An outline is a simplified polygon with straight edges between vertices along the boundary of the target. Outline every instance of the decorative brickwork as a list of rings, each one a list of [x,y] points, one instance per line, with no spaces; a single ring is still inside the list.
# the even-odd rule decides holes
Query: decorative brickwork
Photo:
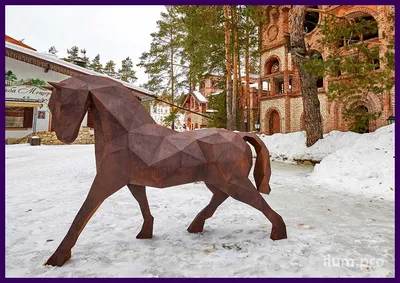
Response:
[[[259,106],[255,105],[259,110],[259,119],[261,123],[260,132],[269,133],[271,125],[269,117],[273,110],[278,111],[281,121],[281,133],[300,131],[305,126],[302,120],[303,110],[298,71],[294,68],[293,57],[289,51],[285,38],[289,33],[288,20],[290,13],[290,6],[281,6],[270,11],[265,17],[269,17],[269,22],[262,27],[262,49],[260,61],[261,71],[261,78],[259,82]],[[348,107],[365,106],[372,112],[381,112],[382,114],[376,121],[370,122],[370,132],[387,124],[387,118],[394,114],[394,88],[390,93],[379,95],[369,94],[360,99],[351,98],[341,103],[329,100],[325,94],[325,90],[332,78],[327,77],[323,79],[323,87],[318,89],[324,133],[334,130],[348,131],[348,125],[342,114],[344,109],[348,109]],[[386,40],[382,34],[391,32],[388,17],[389,13],[394,11],[394,7],[374,5],[369,6],[351,5],[322,5],[317,8],[340,16],[355,17],[366,15],[373,16],[377,22],[379,31],[377,38],[369,39],[369,43],[379,46],[381,55],[386,51]],[[318,41],[322,36],[321,31],[316,27],[306,35],[306,43],[310,48],[319,52],[324,60],[329,54],[326,47],[320,45]],[[279,69],[271,73],[271,66],[277,58],[279,63]],[[325,14],[319,13],[319,23]],[[268,85],[268,89],[263,88],[263,82]],[[344,79],[344,75],[334,79]]]

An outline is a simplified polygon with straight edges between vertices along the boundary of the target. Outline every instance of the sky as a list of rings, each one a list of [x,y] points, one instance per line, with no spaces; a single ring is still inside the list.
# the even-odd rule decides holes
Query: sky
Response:
[[[165,6],[6,6],[6,34],[18,40],[24,39],[24,43],[41,52],[47,52],[52,45],[58,50],[57,57],[67,57],[67,50],[76,45],[81,49],[86,48],[86,55],[92,60],[98,53],[103,67],[107,61],[112,60],[116,63],[116,71],[121,65],[121,61],[129,56],[133,61],[138,80],[134,83],[138,85],[147,82],[148,78],[143,69],[136,66],[142,53],[150,50],[151,34],[157,30],[156,23],[160,18],[160,13],[165,10]]]

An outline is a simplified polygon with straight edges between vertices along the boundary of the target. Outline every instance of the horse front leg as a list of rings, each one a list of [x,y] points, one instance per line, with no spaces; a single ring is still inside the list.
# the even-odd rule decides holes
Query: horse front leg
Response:
[[[152,238],[153,234],[153,228],[154,218],[151,213],[150,210],[146,194],[146,188],[147,187],[138,185],[129,184],[127,185],[131,193],[137,201],[139,204],[142,214],[144,222],[143,223],[142,228],[138,235],[135,237],[138,239],[145,239]]]
[[[71,250],[85,226],[96,211],[105,199],[112,194],[117,191],[125,185],[117,182],[113,183],[105,177],[100,176],[97,174],[87,197],[72,223],[67,234],[51,257],[47,260],[46,265],[61,266],[71,258]]]

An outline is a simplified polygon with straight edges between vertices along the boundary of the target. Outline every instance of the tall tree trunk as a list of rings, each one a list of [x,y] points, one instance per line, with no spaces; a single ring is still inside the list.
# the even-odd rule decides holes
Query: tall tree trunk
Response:
[[[171,46],[170,51],[170,57],[171,63],[170,61],[171,75],[171,103],[174,104],[174,65],[173,61],[174,57],[173,38],[173,34],[171,29],[170,38],[170,42]],[[174,131],[175,123],[175,117],[173,117],[171,125],[171,127]],[[172,113],[174,110],[173,106],[170,107]]]
[[[292,55],[294,56],[294,63],[299,71],[300,81],[300,85],[303,99],[304,122],[306,133],[306,144],[308,148],[319,140],[323,138],[323,129],[320,108],[320,103],[317,90],[317,76],[304,70],[302,65],[310,59],[307,54],[304,36],[304,22],[306,10],[306,6],[298,5],[294,5],[291,10],[290,21],[290,35]]]
[[[249,52],[250,44],[248,21],[249,23],[249,18],[250,17],[246,16],[246,20],[245,41],[245,82],[246,80],[245,89],[245,95],[247,109],[246,110],[247,120],[246,131],[252,131],[253,129],[254,122],[253,111],[253,100],[251,96],[250,98],[250,91],[249,86],[250,82],[249,71]],[[248,104],[247,102],[247,98],[249,102]]]
[[[258,91],[258,97],[256,103],[257,107],[256,111],[257,109],[255,120],[257,120],[261,124],[260,113],[261,104],[260,99],[262,96],[262,84],[261,77],[263,73],[263,67],[261,63],[262,42],[262,23],[260,19],[260,22],[258,24],[258,40],[259,68],[259,73],[258,82],[259,86]]]
[[[227,129],[232,131],[234,127],[233,123],[234,124],[232,112],[232,87],[231,78],[232,76],[231,57],[230,51],[231,49],[230,26],[229,21],[229,7],[228,5],[224,5],[225,31],[225,49],[226,71],[226,101],[227,123]]]
[[[236,6],[231,6],[232,12],[232,19],[233,41],[233,83],[232,104],[232,112],[233,126],[233,130],[237,130],[237,119],[238,85],[238,38],[237,19]]]

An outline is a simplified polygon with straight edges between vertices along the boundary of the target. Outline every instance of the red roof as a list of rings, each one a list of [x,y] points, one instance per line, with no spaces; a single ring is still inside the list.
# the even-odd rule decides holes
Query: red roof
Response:
[[[5,35],[5,41],[8,42],[12,43],[13,44],[18,45],[25,48],[30,49],[34,51],[35,51],[37,50],[27,45],[22,42],[15,39],[9,36]]]

